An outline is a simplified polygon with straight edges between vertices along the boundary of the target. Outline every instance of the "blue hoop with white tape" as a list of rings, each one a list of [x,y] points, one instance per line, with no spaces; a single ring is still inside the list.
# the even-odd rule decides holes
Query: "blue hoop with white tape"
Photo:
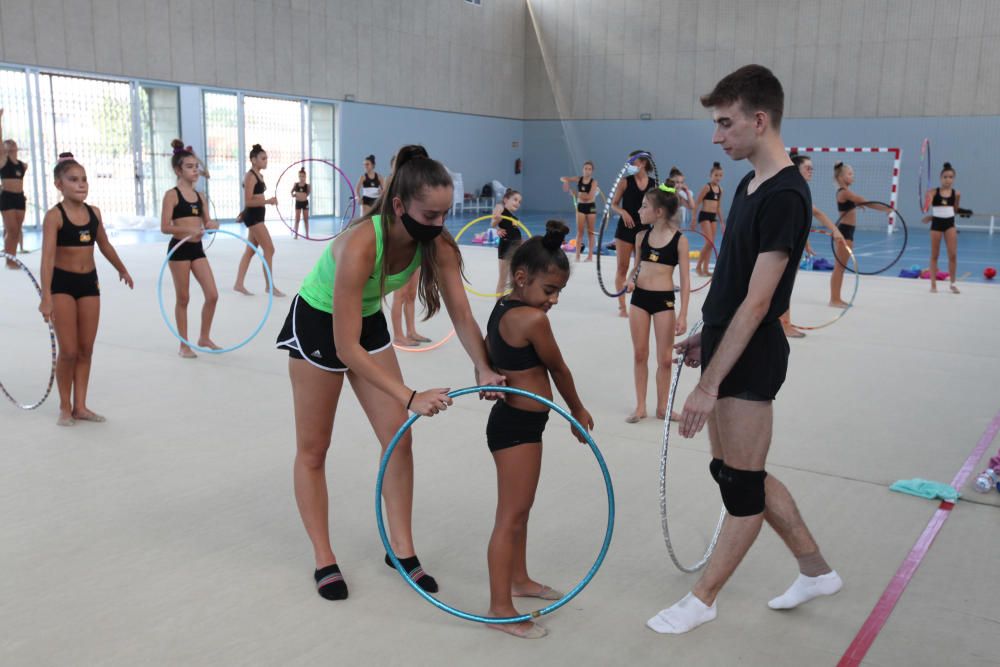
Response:
[[[379,534],[391,562],[407,583],[426,600],[436,607],[461,619],[490,624],[509,624],[531,620],[555,611],[569,602],[591,581],[605,558],[612,538],[615,513],[614,493],[609,471],[602,455],[588,431],[565,409],[546,398],[518,388],[491,385],[464,388],[449,392],[448,396],[453,398],[481,392],[494,392],[519,395],[536,401],[556,412],[566,419],[578,433],[582,434],[598,462],[606,487],[608,502],[608,516],[604,540],[597,558],[582,580],[559,600],[543,608],[529,613],[511,617],[493,618],[470,613],[451,607],[422,589],[409,575],[392,549],[383,519],[382,502],[383,481],[389,460],[396,446],[420,415],[414,413],[400,428],[389,443],[382,458],[378,473],[375,491],[376,520]]]
[[[268,288],[268,301],[264,315],[250,335],[237,344],[219,349],[206,348],[195,344],[181,336],[173,322],[169,318],[164,304],[162,282],[164,273],[173,254],[185,243],[192,239],[194,235],[187,236],[174,246],[167,254],[159,273],[157,285],[157,297],[162,318],[173,335],[180,341],[194,350],[209,354],[220,354],[236,350],[246,345],[261,331],[271,312],[274,298],[273,279],[270,269],[261,250],[239,234],[221,229],[204,229],[202,233],[206,235],[222,234],[234,237],[250,247],[261,261],[267,278]]]

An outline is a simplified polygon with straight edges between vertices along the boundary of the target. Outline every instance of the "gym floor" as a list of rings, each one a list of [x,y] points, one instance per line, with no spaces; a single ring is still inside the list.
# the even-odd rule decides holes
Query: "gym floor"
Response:
[[[261,334],[238,352],[183,361],[157,307],[156,281],[166,247],[160,235],[118,233],[113,238],[136,283],[134,292],[117,282],[108,264],[98,259],[103,294],[89,405],[109,422],[56,428],[57,396],[32,413],[0,404],[4,449],[0,475],[0,628],[4,664],[319,664],[513,664],[698,664],[832,665],[841,657],[939,505],[887,490],[892,481],[915,477],[950,482],[1000,408],[996,292],[992,285],[963,282],[963,294],[928,294],[926,281],[863,276],[855,306],[842,320],[791,344],[789,377],[775,405],[775,433],[768,468],[788,485],[825,555],[846,581],[843,591],[790,612],[774,612],[765,605],[796,577],[795,561],[767,527],[719,599],[719,619],[685,636],[659,636],[644,627],[646,619],[685,595],[696,577],[678,572],[668,558],[661,536],[657,489],[663,424],[652,418],[631,426],[623,421],[634,406],[631,347],[627,324],[597,287],[594,264],[580,263],[550,318],[581,395],[596,421],[594,436],[613,474],[617,515],[611,551],[591,584],[567,606],[541,621],[551,632],[543,642],[524,642],[447,615],[427,604],[384,564],[374,516],[374,483],[380,449],[350,390],[343,393],[328,462],[333,543],[351,590],[348,602],[328,603],[314,593],[311,552],[292,495],[293,422],[286,354],[272,349],[290,300],[278,300]],[[987,581],[1000,546],[996,523],[1000,493],[976,494],[969,485],[862,664],[996,665],[996,588]],[[441,599],[466,611],[483,612],[489,602],[485,553],[495,507],[495,472],[483,436],[489,405],[466,396],[443,415],[418,421],[415,427],[416,490],[414,530],[422,563],[441,583]],[[555,416],[546,433],[544,470],[531,523],[528,563],[535,578],[564,591],[581,579],[597,556],[607,516],[606,493],[594,458]],[[50,344],[28,281],[5,271],[0,312],[0,382],[24,401],[41,394],[48,370]],[[683,441],[674,430],[668,473],[671,535],[683,561],[700,558],[718,516],[720,500],[707,471],[707,434]],[[222,295],[213,338],[224,346],[246,336],[265,311],[260,270],[252,266],[249,298],[230,291],[242,243],[219,237],[209,253]],[[398,353],[405,377],[416,387],[471,385],[473,369],[457,340],[427,354]],[[292,294],[325,245],[279,237],[275,261],[278,286]],[[828,274],[800,272],[793,301],[793,319],[802,325],[828,320]],[[494,249],[463,245],[468,280],[481,291],[492,291],[497,276]],[[987,235],[968,233],[961,236],[960,259],[970,261],[997,246]],[[419,327],[435,340],[451,329],[443,313]],[[477,320],[485,327],[492,300],[470,297]],[[689,326],[698,320],[705,289],[690,300]],[[686,368],[680,380],[679,405],[697,378]],[[196,327],[201,296],[195,288],[189,314]],[[168,278],[163,285],[169,313],[173,292]],[[37,275],[39,255],[24,258]],[[549,216],[527,217],[532,228]]]

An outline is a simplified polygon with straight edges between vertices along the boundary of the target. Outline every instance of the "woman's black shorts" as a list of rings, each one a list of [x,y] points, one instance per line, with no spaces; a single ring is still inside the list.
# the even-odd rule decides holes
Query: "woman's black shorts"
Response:
[[[301,200],[303,201],[296,200],[295,205],[295,210],[309,210],[309,200]]]
[[[509,259],[512,255],[522,243],[522,238],[519,233],[515,238],[511,238],[511,233],[508,231],[508,236],[504,238],[501,238],[498,247],[498,259]]]
[[[626,226],[624,219],[620,217],[617,226],[614,238],[625,242],[634,245],[637,234],[642,231],[648,229],[648,226],[637,222],[633,227],[630,228]]]
[[[13,192],[4,190],[0,192],[0,211],[11,210],[26,210],[26,198],[23,192]]]
[[[188,240],[182,244],[170,257],[169,261],[175,262],[186,261],[192,261],[199,259],[206,258],[202,242],[200,241],[193,242]],[[181,240],[173,237],[168,244],[168,253],[179,244]]]
[[[97,269],[86,273],[71,272],[54,267],[51,283],[51,294],[66,294],[77,300],[86,297],[100,297],[100,292]]]
[[[543,432],[549,416],[548,411],[529,411],[509,406],[504,400],[497,400],[494,405],[489,416],[486,432],[488,448],[492,452],[527,443],[541,443]]]
[[[594,214],[596,211],[596,202],[577,202],[577,211],[582,214]]]
[[[294,298],[282,329],[276,341],[276,348],[288,350],[290,358],[303,359],[321,369],[334,372],[346,372],[349,367],[338,357],[333,334],[333,314],[314,308],[297,294]],[[380,311],[362,318],[361,336],[359,341],[363,348],[372,355],[390,347],[391,340],[384,314]]]
[[[640,308],[652,315],[665,311],[674,311],[676,294],[673,290],[662,291],[648,290],[639,287],[635,287],[630,302],[632,306]]]
[[[718,392],[719,398],[732,397],[760,401],[773,401],[786,377],[790,347],[779,320],[770,323],[761,325],[751,338],[743,353],[727,376],[723,379]],[[725,331],[725,327],[705,326],[702,332],[701,345],[701,368],[703,373],[709,364]]]
[[[257,224],[263,223],[266,216],[266,211],[265,207],[262,206],[258,207],[248,207],[243,210],[243,222],[248,228]]]
[[[841,233],[846,241],[853,241],[856,227],[852,224],[838,223],[837,228]]]
[[[931,224],[931,231],[940,232],[945,232],[954,227],[955,227],[955,217],[947,218],[941,218],[933,217]]]

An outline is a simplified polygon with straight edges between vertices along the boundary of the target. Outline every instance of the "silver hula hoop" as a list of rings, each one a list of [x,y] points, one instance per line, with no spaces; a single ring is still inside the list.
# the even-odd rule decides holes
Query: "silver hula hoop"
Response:
[[[672,413],[680,375],[686,358],[686,354],[681,357],[674,370],[672,376],[664,422],[664,433],[661,454],[659,482],[659,493],[661,524],[665,544],[671,559],[678,569],[687,573],[694,573],[699,571],[707,564],[713,553],[719,537],[726,514],[724,505],[720,513],[719,519],[707,548],[702,557],[689,567],[681,563],[674,550],[669,531],[667,508],[667,492],[666,476],[670,431],[670,417]],[[700,330],[702,323],[698,322],[692,328],[689,335],[695,335]]]
[[[601,257],[603,253],[603,240],[612,212],[612,200],[622,179],[627,177],[628,168],[639,158],[647,159],[653,170],[653,186],[656,187],[659,183],[658,171],[651,153],[643,151],[629,157],[617,176],[611,190],[612,198],[605,197],[605,206],[601,217],[597,237],[597,246],[596,273],[600,288],[607,296],[615,298],[624,294],[628,287],[623,287],[621,291],[612,292],[605,286],[601,270]],[[641,224],[636,220],[636,225]]]
[[[51,365],[50,374],[47,385],[41,398],[33,403],[22,403],[9,393],[6,387],[0,381],[0,391],[17,407],[23,410],[34,410],[43,404],[50,394],[55,380],[57,353],[57,346],[56,337],[52,323],[50,321],[46,323],[48,328],[51,350]],[[25,264],[15,256],[0,252],[0,256],[4,259],[15,263],[21,271],[25,273],[32,284],[39,297],[42,298],[42,291],[39,284],[34,276]]]

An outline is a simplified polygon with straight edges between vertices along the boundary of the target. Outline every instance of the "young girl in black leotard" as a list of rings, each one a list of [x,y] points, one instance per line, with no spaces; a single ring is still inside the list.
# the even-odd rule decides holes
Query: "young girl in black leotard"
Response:
[[[615,234],[616,268],[615,285],[616,291],[623,291],[629,271],[629,264],[635,250],[635,241],[637,233],[643,229],[639,219],[639,210],[645,192],[657,186],[652,174],[652,163],[645,157],[639,157],[632,162],[629,176],[620,181],[612,198],[612,210],[620,215]],[[619,298],[619,317],[628,317],[624,293]],[[636,150],[630,153],[630,158],[649,151]]]
[[[499,272],[496,293],[498,297],[506,291],[511,257],[520,245],[522,240],[522,234],[520,229],[512,220],[518,221],[516,214],[522,204],[522,194],[518,191],[508,188],[504,194],[500,203],[495,206],[492,216],[491,226],[497,229],[497,233],[500,237],[500,242],[498,246],[498,258]]]
[[[700,254],[695,270],[697,275],[707,277],[712,275],[709,266],[713,254],[711,249],[715,243],[717,229],[720,223],[724,234],[725,222],[722,206],[722,192],[721,181],[723,177],[723,171],[719,162],[714,162],[710,175],[710,181],[701,190],[694,204],[694,210],[700,209],[697,216],[697,221],[703,234],[707,237]]]
[[[588,262],[593,260],[595,239],[594,228],[596,217],[596,195],[599,191],[596,179],[593,178],[594,164],[589,160],[583,163],[582,176],[561,177],[564,190],[569,191],[570,184],[576,184],[577,193],[575,197],[576,205],[577,232],[575,253],[577,262],[580,262],[584,238],[584,229],[587,234]]]
[[[78,421],[104,422],[105,418],[89,409],[87,399],[93,350],[100,314],[100,287],[94,257],[95,245],[118,272],[120,280],[132,290],[134,282],[106,235],[100,210],[85,203],[89,188],[85,170],[73,157],[72,153],[62,153],[54,169],[55,185],[62,195],[62,201],[46,213],[43,223],[41,270],[42,297],[39,310],[46,321],[52,321],[58,341],[56,376],[60,400],[58,426],[72,426]]]
[[[954,188],[955,170],[949,162],[945,162],[940,175],[940,186],[933,191],[927,193],[925,208],[931,211],[931,215],[922,219],[925,224],[930,222],[931,245],[930,266],[930,291],[936,294],[939,250],[942,238],[945,242],[948,256],[950,291],[956,294],[960,293],[956,284],[957,258],[957,239],[958,231],[955,225],[955,214],[959,207],[960,193]]]
[[[690,223],[692,229],[694,229],[693,214],[695,197],[686,184],[686,178],[679,168],[672,166],[667,177],[674,181],[674,186],[680,202],[680,227],[683,229],[686,224]]]
[[[298,175],[298,182],[291,188],[291,194],[295,202],[295,217],[293,239],[299,239],[298,233],[300,220],[304,223],[305,237],[309,237],[309,197],[311,193],[311,187],[306,181],[306,169],[300,168]]]
[[[254,247],[260,247],[271,273],[273,293],[276,298],[286,296],[274,284],[274,268],[273,264],[274,246],[273,241],[265,224],[265,205],[276,205],[277,201],[275,197],[268,198],[264,196],[266,185],[260,173],[268,164],[268,156],[260,144],[255,144],[250,153],[251,169],[246,173],[243,184],[245,209],[242,214],[244,223],[248,231],[248,237]],[[251,248],[247,247],[240,260],[234,290],[243,294],[251,295],[244,285],[245,277],[255,253]],[[264,271],[265,281],[268,273]]]
[[[172,253],[168,262],[176,293],[175,316],[177,330],[182,338],[188,339],[187,308],[190,297],[190,274],[194,275],[203,292],[205,301],[201,313],[201,325],[197,346],[213,349],[220,349],[209,337],[218,299],[218,291],[212,270],[203,248],[202,235],[204,229],[217,229],[219,224],[211,219],[205,198],[194,189],[201,174],[199,159],[176,138],[172,144],[174,151],[171,164],[177,176],[177,186],[165,193],[162,204],[161,217],[161,232],[172,236],[168,246],[168,253],[187,237],[191,237]],[[181,342],[178,354],[183,358],[196,358],[196,353],[185,343]]]
[[[16,255],[19,245],[23,251],[22,227],[26,208],[26,199],[24,194],[23,181],[28,165],[18,159],[18,145],[11,139],[3,140],[2,119],[4,110],[0,107],[0,217],[2,217],[4,241],[3,246],[4,252],[12,256]],[[8,259],[7,268],[16,269],[18,264]]]
[[[834,249],[836,260],[830,282],[831,295],[829,305],[833,307],[847,308],[849,304],[840,297],[844,274],[850,255],[848,248],[853,250],[855,229],[857,218],[857,208],[871,208],[877,210],[888,210],[883,205],[865,203],[869,201],[849,189],[854,182],[854,172],[852,167],[842,162],[837,162],[834,166],[834,179],[838,187],[836,194],[836,203],[840,218],[836,226],[844,238],[844,243],[837,243]]]
[[[506,377],[508,386],[522,389],[552,399],[551,377],[574,418],[589,430],[593,428],[593,419],[581,402],[550,325],[547,313],[555,305],[569,278],[569,262],[561,247],[568,229],[561,221],[548,221],[544,237],[536,236],[521,245],[511,259],[512,293],[498,300],[487,324],[486,343],[492,365]],[[490,577],[490,617],[506,617],[519,615],[511,597],[530,597],[557,601],[563,594],[530,578],[526,564],[527,523],[539,479],[542,453],[542,436],[548,417],[548,409],[533,400],[514,395],[506,395],[505,400],[497,401],[491,412],[487,427],[487,443],[497,467],[498,497],[495,525],[488,548],[488,561]],[[547,634],[544,628],[530,621],[513,624],[492,624],[487,626],[522,638],[538,638]],[[582,435],[573,431],[578,440],[585,441]]]
[[[646,399],[648,379],[649,336],[651,323],[656,335],[656,357],[657,419],[665,417],[671,373],[672,350],[675,336],[686,332],[686,317],[690,293],[689,256],[689,242],[680,231],[680,201],[673,181],[669,179],[665,184],[646,193],[639,213],[641,222],[649,227],[637,235],[638,258],[636,271],[627,288],[632,293],[629,317],[634,353],[634,373],[636,396],[636,408],[625,421],[635,423],[646,417]],[[674,290],[673,272],[680,266],[680,305],[675,317],[676,294]]]
[[[371,210],[382,193],[382,180],[379,174],[375,170],[375,155],[368,155],[364,160],[363,164],[364,172],[356,186],[357,193],[361,196],[362,206],[362,215],[367,215]]]

